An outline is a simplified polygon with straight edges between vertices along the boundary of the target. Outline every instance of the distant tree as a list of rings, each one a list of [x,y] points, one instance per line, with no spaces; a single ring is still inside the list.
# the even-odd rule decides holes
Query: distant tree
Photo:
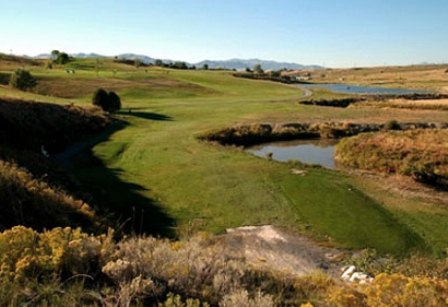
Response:
[[[58,50],[55,50],[51,51],[51,58],[53,62],[53,63],[62,64],[62,65],[68,63],[70,59],[70,58],[67,53],[63,52],[61,52]]]
[[[51,58],[53,61],[57,61],[55,60],[57,59],[60,52],[58,51],[60,50],[52,50],[51,53]]]
[[[181,69],[188,69],[188,67],[186,63],[184,62],[175,62],[174,64],[174,68]]]
[[[70,59],[67,53],[63,52],[59,54],[57,60],[59,64],[64,64],[68,63]]]
[[[245,70],[246,72],[250,73],[253,71],[251,69],[247,67]]]
[[[281,71],[271,71],[270,74],[271,76],[277,78],[281,76]]]
[[[121,100],[120,98],[115,92],[111,91],[108,95],[108,111],[113,112],[117,111],[121,109]]]
[[[141,63],[140,59],[135,59],[134,61],[134,65],[137,69],[138,68],[140,67],[142,63]]]
[[[203,66],[203,70],[208,70],[209,69],[209,65],[208,64],[204,64]]]
[[[253,70],[254,72],[260,74],[264,73],[264,72],[260,64],[256,64],[255,66],[254,64]]]
[[[24,91],[33,88],[37,85],[37,80],[33,77],[29,71],[23,69],[19,69],[15,71],[15,73],[11,75],[10,81],[10,85],[13,87]]]
[[[93,96],[92,101],[94,105],[99,107],[105,111],[109,112],[113,112],[117,111],[122,108],[121,107],[121,100],[119,96],[114,92],[112,91],[108,93],[107,91],[101,88],[97,90],[96,90]]]
[[[164,64],[162,60],[158,59],[156,59],[154,65],[155,63],[155,66],[163,67]]]

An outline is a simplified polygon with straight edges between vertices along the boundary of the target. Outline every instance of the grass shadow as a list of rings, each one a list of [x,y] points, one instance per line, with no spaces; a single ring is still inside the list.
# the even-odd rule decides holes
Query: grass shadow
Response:
[[[166,115],[157,113],[140,111],[134,111],[136,110],[132,108],[127,110],[123,110],[119,112],[116,114],[123,115],[137,117],[143,119],[149,120],[164,121],[171,121],[174,119],[170,116]]]
[[[175,222],[162,208],[158,202],[144,195],[149,189],[135,183],[127,182],[122,179],[123,170],[118,168],[110,168],[105,165],[103,161],[94,154],[92,150],[96,144],[109,140],[111,135],[117,131],[125,127],[127,124],[122,122],[114,127],[97,136],[94,143],[90,142],[89,147],[77,155],[72,170],[75,177],[81,184],[84,190],[90,194],[91,198],[89,202],[94,208],[98,215],[103,216],[107,216],[107,221],[120,233],[127,233],[146,234],[174,238],[175,234],[174,230]]]

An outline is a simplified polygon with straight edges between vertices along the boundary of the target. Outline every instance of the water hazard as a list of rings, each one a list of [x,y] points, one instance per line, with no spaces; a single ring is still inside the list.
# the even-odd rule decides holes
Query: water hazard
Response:
[[[323,84],[319,84],[302,84],[299,86],[306,88],[321,88],[329,90],[333,92],[343,93],[350,94],[366,94],[389,95],[394,95],[417,94],[425,94],[430,93],[429,91],[412,89],[390,88],[377,87],[369,86],[363,86],[347,84],[331,83]]]
[[[246,151],[260,157],[269,157],[277,161],[286,162],[292,160],[297,160],[306,164],[317,164],[330,169],[335,169],[336,165],[334,157],[335,147],[338,141],[336,140],[302,140],[298,141],[291,141],[270,143],[249,147]]]

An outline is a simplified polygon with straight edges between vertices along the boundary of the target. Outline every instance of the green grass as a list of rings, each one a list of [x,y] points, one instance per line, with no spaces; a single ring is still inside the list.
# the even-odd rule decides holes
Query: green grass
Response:
[[[403,254],[413,249],[426,250],[427,240],[422,236],[428,232],[444,233],[445,227],[434,225],[431,230],[430,219],[426,219],[418,212],[414,212],[424,226],[417,228],[409,226],[410,218],[406,218],[365,194],[357,185],[356,181],[339,172],[313,168],[303,177],[291,174],[291,165],[257,158],[235,148],[227,148],[198,141],[195,136],[210,130],[227,127],[240,122],[267,121],[358,120],[385,121],[391,118],[409,120],[416,118],[422,119],[443,120],[445,115],[429,111],[422,115],[403,110],[339,109],[297,105],[302,93],[299,89],[281,84],[235,78],[225,72],[164,70],[156,68],[137,69],[113,63],[113,67],[124,70],[118,72],[116,78],[134,82],[135,84],[117,91],[122,97],[124,109],[118,117],[129,122],[125,128],[115,132],[77,160],[75,175],[97,196],[117,211],[140,204],[149,205],[143,221],[134,216],[132,223],[147,226],[162,234],[173,233],[181,236],[200,230],[218,233],[230,227],[249,225],[274,224],[347,248],[374,248],[383,253]],[[170,81],[167,86],[142,88],[141,83],[148,79]],[[76,78],[83,78],[88,82],[98,78],[95,71],[77,71]],[[35,74],[49,74],[62,80],[71,77],[61,70],[48,72],[35,70]],[[101,71],[98,76],[108,82],[114,81],[109,71]],[[79,103],[89,103],[89,97],[80,97],[72,100]],[[0,88],[0,94],[19,95],[6,88]],[[447,224],[448,218],[446,214],[438,219]],[[53,98],[48,100],[62,103],[67,100]],[[34,97],[47,98],[30,94],[24,95]],[[132,113],[126,113],[130,107],[134,109]]]

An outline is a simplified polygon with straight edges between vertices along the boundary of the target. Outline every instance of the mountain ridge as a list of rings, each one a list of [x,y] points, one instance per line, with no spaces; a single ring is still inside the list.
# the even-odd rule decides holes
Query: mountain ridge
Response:
[[[182,61],[178,62],[184,62],[189,66],[195,66],[199,68],[207,64],[210,69],[219,69],[217,68],[228,69],[244,70],[247,68],[252,68],[257,64],[261,65],[264,70],[275,70],[286,69],[290,70],[307,69],[321,69],[324,67],[317,65],[307,65],[290,62],[282,62],[271,60],[266,60],[255,58],[248,59],[232,58],[225,60],[211,60],[207,59],[199,62],[193,63]],[[157,59],[146,55],[131,53],[124,53],[114,56],[107,56],[95,53],[84,53],[71,53],[70,56],[77,58],[113,58],[115,57],[119,59],[130,60],[138,60],[146,64],[154,64]],[[34,58],[49,58],[52,56],[48,53],[44,53],[33,57]],[[178,61],[167,59],[161,59],[166,63],[173,63]]]

